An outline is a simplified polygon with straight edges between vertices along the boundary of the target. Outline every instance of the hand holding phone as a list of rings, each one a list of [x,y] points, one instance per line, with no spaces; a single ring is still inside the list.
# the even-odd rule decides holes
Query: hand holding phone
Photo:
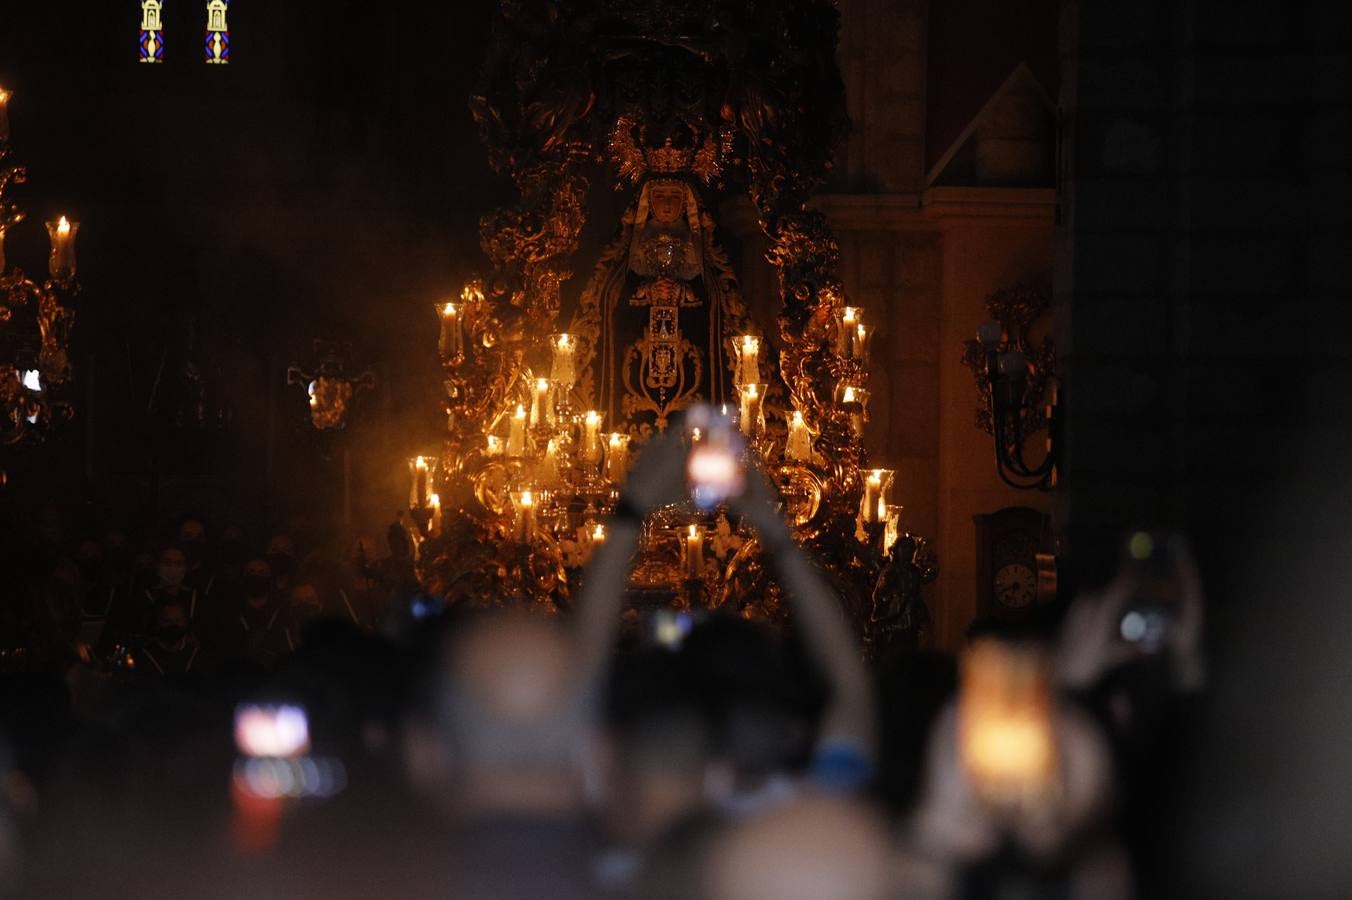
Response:
[[[707,511],[742,494],[746,485],[744,453],[745,446],[740,434],[731,418],[707,406],[697,406],[690,409],[686,418],[686,428],[691,436],[692,443],[687,465],[687,476],[691,499],[698,508]]]

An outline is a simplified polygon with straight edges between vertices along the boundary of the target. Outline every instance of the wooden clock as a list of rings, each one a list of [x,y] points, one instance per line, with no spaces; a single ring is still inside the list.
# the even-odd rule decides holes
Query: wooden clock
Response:
[[[1026,507],[1007,507],[996,512],[974,516],[976,534],[977,618],[991,618],[1003,621],[1018,621],[1043,604],[1055,598],[1055,559],[1049,551],[1051,529],[1047,514]]]

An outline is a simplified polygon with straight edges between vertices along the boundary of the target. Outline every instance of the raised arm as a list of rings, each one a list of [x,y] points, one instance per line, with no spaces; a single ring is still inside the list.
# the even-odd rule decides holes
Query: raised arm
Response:
[[[871,763],[876,755],[876,710],[870,676],[860,657],[858,642],[846,623],[838,595],[793,540],[788,525],[776,509],[777,491],[760,470],[753,467],[747,474],[747,489],[742,497],[734,501],[734,507],[756,528],[762,545],[801,625],[800,630],[808,649],[829,681],[831,696],[823,721],[817,749],[843,744],[855,749]]]
[[[649,441],[638,458],[624,487],[615,513],[607,524],[607,538],[595,551],[587,567],[578,600],[576,630],[578,653],[579,689],[592,695],[605,672],[615,641],[628,574],[639,540],[643,520],[657,508],[686,497],[686,469],[687,451],[677,429],[673,428]]]

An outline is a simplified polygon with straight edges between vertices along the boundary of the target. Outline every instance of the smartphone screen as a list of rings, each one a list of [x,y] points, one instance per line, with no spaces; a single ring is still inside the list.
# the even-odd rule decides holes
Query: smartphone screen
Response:
[[[235,743],[241,756],[261,758],[283,758],[301,756],[308,751],[310,744],[308,720],[305,710],[301,706],[284,704],[278,705],[242,704],[236,710],[234,726]]]
[[[690,409],[686,417],[686,427],[692,441],[687,467],[687,474],[692,501],[701,510],[710,510],[732,498],[740,495],[745,488],[744,455],[744,443],[733,419],[707,406],[697,406]]]

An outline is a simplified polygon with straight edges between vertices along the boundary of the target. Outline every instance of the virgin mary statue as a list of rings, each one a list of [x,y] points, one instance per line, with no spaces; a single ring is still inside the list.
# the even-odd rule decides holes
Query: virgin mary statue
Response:
[[[714,239],[714,224],[690,183],[679,177],[658,174],[644,181],[633,204],[624,212],[618,237],[606,248],[584,290],[573,331],[595,336],[595,351],[582,374],[582,389],[594,397],[613,429],[639,440],[666,428],[673,414],[696,403],[732,403],[733,336],[746,330],[746,312],[726,255]]]

